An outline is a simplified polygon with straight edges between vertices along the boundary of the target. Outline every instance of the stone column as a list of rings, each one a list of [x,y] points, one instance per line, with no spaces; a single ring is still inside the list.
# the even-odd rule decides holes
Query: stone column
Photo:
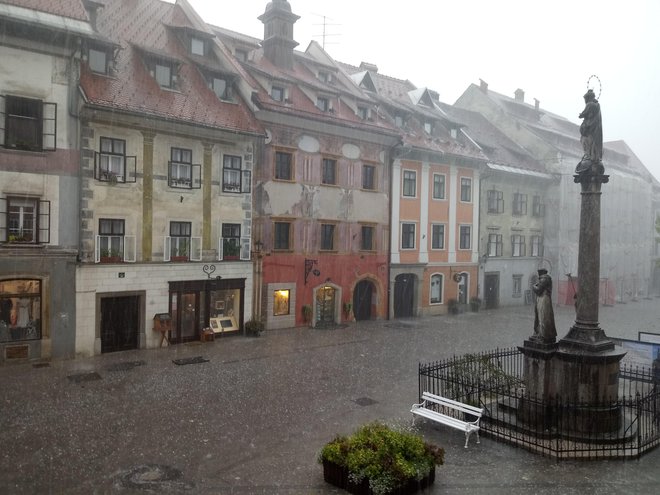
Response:
[[[620,410],[612,403],[618,396],[619,363],[625,353],[617,352],[613,343],[599,326],[600,234],[600,213],[601,185],[608,182],[609,176],[603,174],[602,170],[595,172],[591,170],[575,175],[575,182],[581,184],[581,203],[578,272],[579,282],[575,323],[566,336],[558,342],[559,347],[555,357],[554,386],[560,401],[576,405],[570,412],[570,431],[583,434],[602,433],[616,431],[620,426]]]

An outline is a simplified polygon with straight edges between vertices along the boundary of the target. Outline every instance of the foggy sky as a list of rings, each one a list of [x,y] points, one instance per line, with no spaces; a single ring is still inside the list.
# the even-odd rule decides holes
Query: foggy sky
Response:
[[[326,26],[325,48],[335,60],[355,65],[365,61],[376,64],[380,73],[401,79],[408,79],[418,87],[427,87],[439,92],[441,101],[452,105],[469,84],[485,80],[491,90],[513,97],[516,88],[525,90],[525,101],[540,100],[541,108],[578,123],[589,76],[596,73],[602,82],[601,102],[605,141],[624,140],[656,178],[660,179],[660,158],[655,151],[657,122],[660,111],[660,2],[636,0],[624,2],[607,0],[570,2],[566,1],[463,0],[456,2],[433,0],[408,0],[400,3],[369,0],[289,0],[293,12],[302,18],[294,25],[294,37],[303,51],[313,39],[323,45],[324,15]],[[188,0],[205,22],[263,39],[263,24],[256,18],[265,11],[266,0],[246,0],[229,5],[213,0]]]

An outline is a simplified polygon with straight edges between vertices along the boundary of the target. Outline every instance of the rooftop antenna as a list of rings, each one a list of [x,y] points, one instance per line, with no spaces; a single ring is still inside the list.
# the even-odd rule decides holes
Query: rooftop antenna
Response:
[[[322,38],[322,47],[325,51],[326,44],[338,44],[338,42],[328,42],[327,39],[328,37],[337,36],[341,35],[337,33],[327,33],[327,26],[341,26],[340,24],[332,23],[327,22],[332,19],[327,17],[327,16],[319,14],[312,14],[322,18],[324,22],[320,23],[316,23],[312,25],[317,26],[322,26],[322,35],[314,35],[313,38]]]

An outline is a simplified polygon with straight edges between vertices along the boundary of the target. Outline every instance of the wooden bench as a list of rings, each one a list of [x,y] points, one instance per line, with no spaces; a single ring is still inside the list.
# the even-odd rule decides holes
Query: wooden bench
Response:
[[[427,392],[423,392],[422,397],[422,402],[419,404],[413,404],[411,411],[413,415],[413,423],[414,425],[415,414],[459,430],[464,431],[466,437],[465,448],[467,448],[469,437],[472,432],[476,432],[477,439],[477,443],[480,443],[479,436],[479,422],[483,413],[483,409],[472,406]],[[454,416],[459,416],[460,412],[477,418],[473,421],[466,421]]]

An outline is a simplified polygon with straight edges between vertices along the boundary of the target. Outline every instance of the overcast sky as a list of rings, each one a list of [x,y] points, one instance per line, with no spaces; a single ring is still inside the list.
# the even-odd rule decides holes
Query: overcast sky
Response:
[[[660,137],[660,4],[657,0],[599,1],[575,0],[518,1],[510,0],[407,0],[402,2],[375,0],[289,0],[293,12],[302,18],[294,25],[294,37],[303,51],[313,39],[323,45],[324,15],[326,24],[325,48],[335,60],[355,65],[365,61],[376,64],[382,74],[412,81],[418,87],[427,87],[439,92],[441,101],[452,105],[469,84],[485,80],[494,91],[511,96],[518,87],[525,91],[525,100],[533,104],[533,98],[540,100],[542,108],[579,124],[578,115],[584,107],[583,97],[590,75],[597,74],[602,84],[601,104],[605,140],[625,140],[656,178],[660,180],[660,155],[657,150]],[[263,24],[256,18],[265,11],[266,0],[242,0],[227,3],[216,0],[188,0],[206,22],[263,39]]]

